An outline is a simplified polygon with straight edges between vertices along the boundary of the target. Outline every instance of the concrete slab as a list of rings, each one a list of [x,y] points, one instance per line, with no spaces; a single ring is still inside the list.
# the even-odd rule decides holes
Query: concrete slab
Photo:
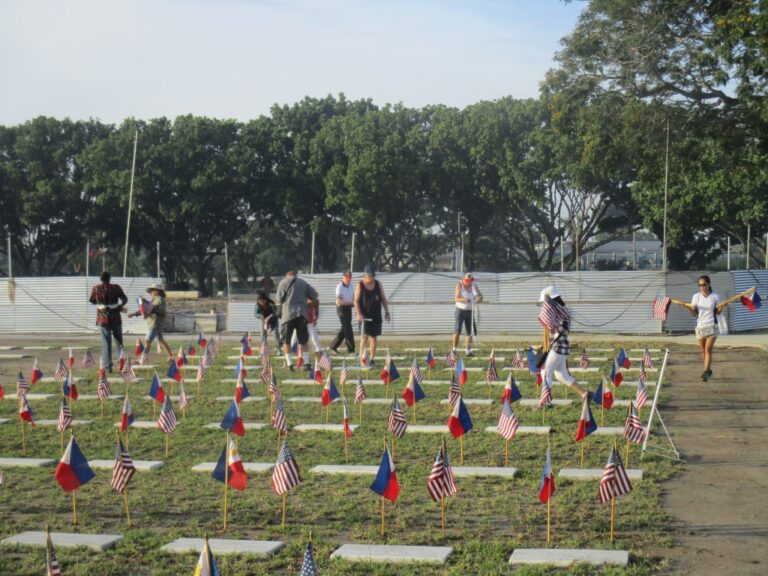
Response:
[[[11,421],[9,420],[11,419],[4,418],[0,418],[0,425],[4,424]]]
[[[0,346],[0,350],[6,351],[19,349],[17,346],[3,345],[4,346]]]
[[[509,564],[513,565],[530,564],[543,564],[561,567],[569,567],[575,564],[603,565],[607,564],[623,566],[627,566],[629,562],[629,555],[628,551],[604,550],[576,549],[516,549],[510,557]]]
[[[379,563],[428,563],[445,564],[454,547],[425,546],[380,545],[345,544],[331,554],[331,559],[340,558],[350,561],[359,561]]]
[[[67,353],[69,350],[76,351],[82,351],[90,349],[95,347],[81,346],[64,346],[66,347],[62,347],[59,349]]]
[[[454,477],[502,477],[513,478],[516,474],[516,469],[507,467],[467,467],[453,466]]]
[[[180,400],[180,396],[178,395],[170,395],[171,400],[177,404]],[[187,395],[188,402],[194,400],[195,396],[193,395]],[[146,395],[144,397],[145,400],[153,400],[152,396]]]
[[[567,406],[573,404],[574,400],[572,399],[552,399],[551,402],[553,406]],[[539,400],[537,399],[520,399],[517,403],[524,406],[538,406]]]
[[[54,350],[57,348],[53,346],[49,346],[41,345],[39,346],[26,346],[22,347],[22,349],[27,350]]]
[[[519,426],[518,429],[517,434],[547,434],[551,433],[552,429],[550,426]],[[490,426],[485,428],[485,432],[497,434],[497,426]]]
[[[248,372],[255,371],[259,371],[262,369],[261,365],[253,365],[246,363],[246,369]],[[229,365],[224,367],[225,369],[230,371],[233,372],[237,369],[237,365]],[[197,366],[195,366],[194,369],[197,369]],[[188,366],[185,368],[189,368]]]
[[[214,556],[231,554],[250,555],[262,558],[268,558],[272,556],[285,545],[282,541],[233,540],[231,539],[208,539],[209,545]],[[185,553],[192,552],[199,553],[203,545],[203,539],[199,538],[180,538],[172,542],[161,547],[162,551],[177,553]]]
[[[89,401],[100,400],[99,396],[96,394],[79,394],[77,401]],[[109,400],[118,400],[122,402],[124,399],[124,395],[113,395],[106,399]]]
[[[295,397],[287,398],[288,402],[305,403],[320,403],[321,401],[320,396],[316,397]]]
[[[472,405],[491,405],[498,402],[498,400],[488,399],[464,398],[463,400],[465,404]],[[448,405],[449,401],[446,399],[444,399],[439,403]]]
[[[246,472],[258,473],[271,471],[274,467],[274,463],[243,462],[243,465]],[[204,462],[192,467],[192,471],[204,473],[213,473],[217,462]]]
[[[321,431],[340,432],[344,432],[344,427],[340,424],[302,424],[293,427],[293,431]],[[350,424],[349,427],[353,433],[358,427],[358,425]]]
[[[241,403],[258,402],[266,401],[266,397],[260,396],[249,396],[241,401]],[[233,398],[233,396],[220,396],[215,398],[218,401],[223,401],[230,402]]]
[[[154,370],[158,368],[157,365],[151,364],[145,364],[141,365],[137,364],[135,364],[132,366],[134,370]]]
[[[265,429],[270,427],[270,424],[257,422],[243,422],[244,426],[246,430],[260,430]],[[209,423],[204,426],[204,428],[209,429],[224,430],[220,427],[220,423]]]
[[[14,458],[0,457],[0,467],[41,467],[50,466],[56,463],[56,461],[51,459],[21,458]]]
[[[0,354],[0,360],[15,360],[27,358],[29,358],[32,356],[25,354]]]
[[[51,532],[50,534],[53,545],[57,548],[68,547],[77,547],[84,546],[95,551],[100,552],[112,547],[118,542],[123,539],[123,535],[73,533]],[[46,532],[40,531],[30,531],[20,533],[5,539],[0,543],[4,546],[21,545],[43,547],[47,547],[47,539]]]
[[[42,426],[56,426],[58,423],[58,419],[45,419],[43,420],[35,420],[35,424]],[[71,426],[86,426],[91,424],[94,422],[91,420],[74,420],[71,422]]]
[[[260,378],[244,378],[244,382],[248,385],[256,384],[261,382]],[[236,384],[239,379],[233,378],[226,378],[220,380],[221,383]]]
[[[604,470],[601,468],[579,469],[571,468],[564,468],[559,471],[558,476],[562,478],[567,478],[573,480],[601,480]],[[643,471],[640,469],[625,469],[630,480],[631,481],[638,481],[643,479]]]
[[[110,384],[115,384],[124,385],[126,384],[122,377],[108,377],[107,379]],[[134,384],[144,382],[144,378],[138,378],[130,384]]]
[[[130,428],[153,429],[157,429],[159,428],[158,424],[156,420],[148,421],[136,420],[131,424]],[[119,427],[121,423],[115,423],[115,427]],[[159,407],[158,409],[158,415],[159,413]]]
[[[624,427],[606,427],[598,426],[598,429],[594,433],[598,435],[623,435]]]
[[[376,476],[379,466],[349,465],[319,465],[310,469],[310,473],[319,474],[342,475],[367,475]]]
[[[450,433],[450,432],[446,424],[442,425],[408,425],[406,432],[409,433],[441,433],[446,434]]]
[[[154,471],[164,466],[165,462],[163,461],[155,461],[133,460],[134,465],[138,471]],[[114,460],[89,460],[89,463],[92,468],[103,469],[107,469],[111,470],[113,468]]]
[[[45,400],[62,397],[58,394],[35,393],[29,393],[25,395],[27,399],[29,401],[35,400],[36,401]]]

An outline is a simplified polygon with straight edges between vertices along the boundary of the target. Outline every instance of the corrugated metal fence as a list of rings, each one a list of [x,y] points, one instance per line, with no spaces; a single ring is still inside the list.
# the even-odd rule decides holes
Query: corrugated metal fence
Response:
[[[95,307],[88,302],[92,286],[99,283],[99,277],[23,277],[14,279],[12,289],[7,278],[0,279],[0,333],[62,333],[91,332],[96,330],[95,320],[96,312]],[[147,287],[160,281],[155,278],[128,278],[116,277],[111,280],[121,286],[129,299],[129,307],[134,310],[137,295],[144,295]],[[123,315],[125,333],[144,333],[146,323],[140,319],[128,319]],[[14,293],[12,300],[9,288]]]

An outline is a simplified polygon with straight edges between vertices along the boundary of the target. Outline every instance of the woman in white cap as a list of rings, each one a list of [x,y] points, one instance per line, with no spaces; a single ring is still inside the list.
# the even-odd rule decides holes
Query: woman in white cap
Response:
[[[567,358],[570,352],[569,335],[570,313],[557,288],[553,286],[548,286],[540,292],[539,304],[549,307],[547,316],[551,319],[546,322],[549,350],[543,368],[543,384],[552,387],[552,376],[554,375],[560,382],[569,386],[583,398],[588,395],[588,391],[579,385],[574,377],[570,373],[567,366]],[[545,315],[540,313],[540,318]]]
[[[452,339],[452,346],[453,350],[457,347],[463,325],[466,331],[465,356],[473,356],[472,350],[473,338],[477,331],[475,313],[476,313],[475,304],[479,304],[483,300],[483,296],[474,280],[473,274],[469,273],[464,274],[462,281],[458,282],[455,288],[454,298],[455,302],[455,310],[454,329]]]
[[[156,337],[160,346],[165,351],[170,359],[174,357],[169,345],[164,338],[163,330],[162,326],[165,320],[166,312],[165,292],[161,285],[153,285],[147,288],[147,292],[150,294],[152,307],[150,312],[146,315],[147,331],[144,344],[144,348],[148,351],[151,344]],[[137,311],[127,314],[128,317],[140,316],[141,312]]]

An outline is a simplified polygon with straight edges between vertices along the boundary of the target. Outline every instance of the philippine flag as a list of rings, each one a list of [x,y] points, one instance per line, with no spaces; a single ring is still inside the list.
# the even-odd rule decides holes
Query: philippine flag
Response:
[[[510,374],[505,384],[505,387],[501,399],[502,405],[506,399],[511,403],[512,403],[522,398],[521,392],[517,386],[515,381],[511,374]]]
[[[131,424],[133,424],[135,420],[134,413],[131,406],[128,396],[126,396],[124,402],[122,410],[120,428],[119,428],[121,432],[125,432]]]
[[[236,385],[235,394],[235,402],[238,404],[242,402],[246,398],[251,396],[250,392],[245,382],[242,378],[239,378]]]
[[[413,406],[413,404],[425,398],[425,395],[421,387],[412,375],[402,394],[402,396],[408,406]]]
[[[72,367],[73,368],[75,361],[72,348],[69,348],[68,361],[68,365],[71,372]]]
[[[324,381],[323,373],[322,372],[317,361],[315,362],[314,373],[314,378],[315,382],[319,385],[323,385]]]
[[[345,435],[348,438],[352,436],[352,431],[350,426],[349,417],[349,410],[348,403],[346,397],[343,400],[343,427]]]
[[[191,343],[190,343],[187,349],[187,354],[191,355],[189,356],[193,356],[196,354],[196,350],[193,344]]]
[[[242,343],[241,355],[246,356],[251,356],[253,352],[249,342],[247,339]]]
[[[380,376],[385,385],[392,383],[400,377],[399,372],[396,367],[394,362],[388,354],[384,367],[380,373]]]
[[[182,379],[182,372],[180,367],[176,360],[171,359],[169,363],[169,367],[167,373],[167,377],[175,380],[180,383]]]
[[[582,405],[582,410],[581,414],[575,439],[577,442],[582,440],[597,430],[597,425],[592,415],[588,398],[585,398]]]
[[[374,482],[371,484],[370,489],[381,496],[393,502],[395,502],[399,494],[400,489],[393,461],[390,453],[385,444],[384,453]]]
[[[461,387],[467,382],[467,372],[462,359],[459,359],[456,366],[456,373],[458,382]]]
[[[432,347],[430,346],[427,353],[425,361],[426,361],[426,363],[430,369],[434,369],[436,362],[433,351]]]
[[[188,364],[188,359],[187,361],[186,355],[182,346],[180,346],[176,359],[176,363],[180,369],[183,366]]]
[[[247,371],[246,364],[244,356],[240,356],[235,367],[235,377],[244,379],[247,375]]]
[[[31,383],[34,384],[41,380],[43,377],[43,373],[40,369],[38,365],[38,360],[36,357],[35,359],[32,372]]]
[[[27,400],[26,395],[22,395],[20,400],[19,411],[19,415],[22,420],[28,422],[33,426],[35,426],[35,422],[33,417],[33,413],[29,405]]]
[[[607,382],[602,378],[594,394],[593,399],[596,404],[601,406],[607,410],[611,409],[614,402],[613,396]]]
[[[70,371],[69,377],[63,382],[63,395],[68,398],[72,400],[77,400],[79,396],[74,378]]]
[[[321,399],[322,406],[326,407],[336,400],[340,397],[340,395],[334,381],[332,374],[329,374],[328,378],[326,379],[324,387],[322,392]]]
[[[617,357],[616,363],[621,367],[628,369],[631,367],[631,363],[629,357],[626,352],[624,348],[621,348]]]
[[[245,432],[245,427],[239,412],[239,408],[236,402],[232,400],[228,409],[220,425],[220,427],[238,436],[244,436]]]
[[[614,362],[611,369],[610,379],[614,386],[618,387],[623,380],[623,375],[617,362]]]
[[[247,484],[247,475],[236,447],[231,438],[228,446],[229,452],[227,455],[227,447],[224,448],[212,475],[213,478],[221,482],[226,482],[235,489],[241,491],[245,491]]]
[[[142,339],[137,339],[136,343],[135,352],[135,356],[140,356],[144,352],[145,348],[141,340]]]
[[[527,356],[528,368],[530,373],[537,373],[538,369],[535,362],[536,354],[532,346],[530,346],[527,352]]]
[[[448,427],[454,438],[458,438],[471,430],[473,426],[469,413],[461,397],[454,407],[453,411],[448,421]]]
[[[556,490],[555,480],[551,464],[550,450],[548,446],[547,450],[545,463],[542,474],[539,490],[539,500],[543,503],[547,503],[551,496],[555,494]]]
[[[199,332],[197,341],[198,345],[201,349],[201,350],[205,348],[207,345],[207,340],[202,332]]]
[[[95,475],[75,441],[73,436],[69,442],[63,456],[55,469],[54,475],[57,480],[65,492],[70,493],[91,480]]]
[[[755,291],[750,294],[741,297],[740,301],[750,312],[754,312],[761,307],[761,296]]]
[[[155,399],[159,404],[164,404],[165,396],[163,386],[158,376],[157,372],[155,372],[152,380],[150,390],[148,394],[151,398]]]

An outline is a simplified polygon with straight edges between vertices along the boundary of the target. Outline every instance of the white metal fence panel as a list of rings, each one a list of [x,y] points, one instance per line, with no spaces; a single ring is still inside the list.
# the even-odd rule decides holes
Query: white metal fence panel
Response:
[[[739,303],[730,305],[730,330],[734,332],[763,329],[768,328],[768,301],[753,313]],[[732,272],[733,278],[733,294],[739,294],[755,285],[762,299],[768,296],[768,271],[761,270],[759,271],[738,271]]]

